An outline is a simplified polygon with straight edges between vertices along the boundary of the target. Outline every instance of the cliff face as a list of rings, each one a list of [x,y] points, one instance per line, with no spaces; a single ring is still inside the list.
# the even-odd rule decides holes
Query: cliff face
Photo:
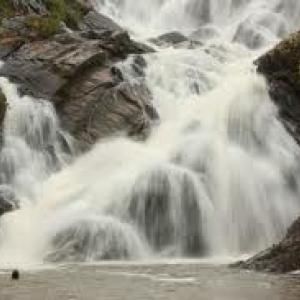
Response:
[[[293,34],[288,38],[280,43],[273,49],[261,57],[255,62],[258,72],[265,76],[269,85],[269,92],[272,99],[278,107],[280,116],[287,129],[300,145],[300,31]],[[236,266],[248,269],[271,272],[284,273],[294,271],[300,269],[300,218],[292,224],[283,240],[281,242],[262,252],[247,261],[238,263]]]
[[[156,119],[157,115],[151,103],[151,95],[142,82],[134,86],[124,79],[122,73],[116,65],[132,54],[133,69],[142,69],[145,62],[139,55],[153,50],[148,47],[133,41],[125,31],[111,20],[95,11],[83,0],[50,0],[41,0],[21,1],[6,1],[0,14],[2,23],[0,29],[0,57],[5,63],[0,71],[0,75],[10,78],[14,82],[18,84],[20,93],[51,101],[55,107],[62,123],[62,127],[72,134],[77,140],[81,147],[86,148],[101,138],[120,133],[126,134],[140,138],[147,136],[152,121]],[[135,76],[141,76],[140,71]]]

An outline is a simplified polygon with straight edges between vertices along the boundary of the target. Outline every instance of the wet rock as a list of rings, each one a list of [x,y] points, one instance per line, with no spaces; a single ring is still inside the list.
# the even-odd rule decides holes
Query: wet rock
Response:
[[[1,123],[0,127],[3,123],[7,107],[7,101],[6,97],[3,93],[1,89],[0,90],[0,125]]]
[[[24,43],[24,41],[22,38],[18,37],[5,37],[7,38],[2,38],[0,42],[0,60],[6,59],[9,56],[14,52],[18,50]]]
[[[42,98],[50,100],[54,105],[61,120],[63,128],[70,132],[78,141],[86,146],[92,144],[100,138],[120,133],[144,138],[148,134],[152,120],[158,116],[152,106],[150,93],[142,82],[133,85],[122,78],[121,71],[117,77],[115,65],[130,55],[147,53],[154,50],[144,45],[133,41],[125,31],[111,20],[94,12],[90,12],[86,16],[80,26],[79,30],[63,32],[55,35],[45,40],[23,40],[25,33],[16,29],[11,26],[9,30],[13,32],[16,39],[22,39],[22,44],[12,43],[12,46],[5,46],[5,39],[0,37],[0,53],[3,52],[4,65],[0,71],[0,76],[5,76],[17,83],[21,94],[31,95],[36,98]]]
[[[294,222],[294,223],[289,229],[286,236],[281,242],[262,252],[250,259],[246,261],[238,263],[232,266],[241,268],[254,270],[259,271],[279,273],[285,273],[295,271],[300,269],[300,262],[299,258],[300,248],[300,218]]]
[[[84,18],[79,27],[82,31],[101,31],[105,30],[114,31],[123,31],[123,29],[111,19],[108,17],[94,11],[90,11]]]
[[[174,31],[175,32],[164,33],[166,34],[161,35],[156,38],[149,40],[153,43],[159,46],[168,45],[175,45],[184,42],[188,41],[188,38],[183,35],[182,33]]]
[[[152,116],[149,112],[148,107],[152,107],[150,100],[151,98],[147,89],[142,86],[132,86],[128,83],[124,82],[121,83],[115,82],[109,69],[95,71],[85,78],[88,79],[80,85],[81,79],[76,80],[77,84],[72,85],[69,89],[64,92],[69,101],[63,101],[63,96],[60,103],[57,104],[59,116],[64,127],[74,136],[88,144],[91,144],[97,140],[111,135],[114,133],[122,133],[143,138],[149,133]],[[102,81],[98,82],[99,78]]]
[[[195,49],[204,45],[201,41],[188,38],[182,34],[178,32],[171,32],[162,35],[156,38],[150,39],[149,42],[161,47],[169,47],[171,46],[178,49]]]
[[[0,216],[1,216],[6,213],[10,212],[18,208],[18,202],[14,193],[8,186],[2,185],[0,187]]]
[[[280,116],[282,119],[286,127],[299,144],[300,138],[300,74],[299,70],[300,62],[300,32],[298,32],[293,34],[288,38],[280,43],[273,49],[256,60],[257,69],[259,73],[263,74],[266,78],[269,84],[269,91],[272,99],[278,107]]]

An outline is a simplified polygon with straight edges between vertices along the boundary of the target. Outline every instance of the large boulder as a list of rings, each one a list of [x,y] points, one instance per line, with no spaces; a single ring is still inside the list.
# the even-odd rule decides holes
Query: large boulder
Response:
[[[126,80],[116,65],[131,55],[138,55],[153,51],[151,48],[132,40],[124,30],[108,18],[93,11],[85,15],[77,30],[73,31],[66,30],[45,39],[28,39],[27,32],[10,29],[10,34],[14,34],[13,38],[0,38],[0,54],[5,63],[0,72],[0,76],[6,76],[18,85],[20,93],[49,100],[53,103],[61,120],[61,125],[85,146],[92,144],[100,138],[120,133],[132,136],[145,137],[149,131],[151,123],[157,116],[151,102],[151,95],[142,80],[133,85]]]

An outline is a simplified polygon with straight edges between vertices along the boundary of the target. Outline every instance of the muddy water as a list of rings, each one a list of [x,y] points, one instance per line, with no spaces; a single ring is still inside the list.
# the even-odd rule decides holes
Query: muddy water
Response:
[[[22,271],[20,281],[11,281],[9,273],[0,273],[0,300],[71,300],[119,299],[126,300],[169,299],[177,300],[182,299],[221,300],[296,300],[300,299],[300,276],[294,275],[269,275],[230,269],[225,266],[214,266],[194,263],[174,264],[166,264],[130,265],[116,264],[92,266],[68,266],[57,269],[28,272]]]

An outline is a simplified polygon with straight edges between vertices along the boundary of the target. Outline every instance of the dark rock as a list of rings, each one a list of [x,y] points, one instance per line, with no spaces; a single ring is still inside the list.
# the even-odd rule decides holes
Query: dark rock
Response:
[[[300,261],[299,257],[300,249],[300,219],[298,219],[289,229],[285,237],[279,244],[275,245],[268,249],[262,252],[250,259],[246,261],[238,263],[232,266],[236,267],[254,270],[259,271],[279,273],[285,273],[295,271],[300,269]]]
[[[179,32],[178,32],[174,31],[176,32],[171,32],[161,35],[156,38],[149,40],[153,43],[159,46],[166,45],[175,45],[184,42],[189,41],[187,40],[189,39]]]
[[[95,31],[101,31],[105,30],[114,31],[123,31],[123,29],[111,19],[110,18],[99,13],[94,11],[90,11],[84,18],[82,22],[79,26],[79,28],[83,31],[90,31],[88,30]]]
[[[293,34],[288,38],[280,43],[273,49],[256,60],[257,69],[259,73],[263,74],[266,78],[269,84],[269,90],[271,98],[276,104],[279,110],[279,113],[286,127],[299,144],[300,138],[300,75],[299,71],[300,59],[300,32]]]
[[[0,188],[0,216],[2,216],[4,214],[15,210],[18,209],[18,201],[15,196],[14,192],[7,186],[3,185],[1,185]]]
[[[20,274],[18,270],[13,270],[11,277],[12,280],[19,280],[20,276]]]
[[[1,89],[0,90],[0,126],[2,126],[4,120],[7,107],[7,101],[6,97],[3,93]]]
[[[201,41],[187,38],[187,37],[182,34],[178,32],[171,32],[162,35],[156,38],[150,39],[149,42],[161,47],[169,47],[171,46],[175,48],[190,49],[195,49],[204,45]]]
[[[0,43],[0,60],[6,59],[9,56],[14,52],[18,50],[24,43],[24,41],[22,38],[16,37],[7,37],[9,38],[2,39]]]

